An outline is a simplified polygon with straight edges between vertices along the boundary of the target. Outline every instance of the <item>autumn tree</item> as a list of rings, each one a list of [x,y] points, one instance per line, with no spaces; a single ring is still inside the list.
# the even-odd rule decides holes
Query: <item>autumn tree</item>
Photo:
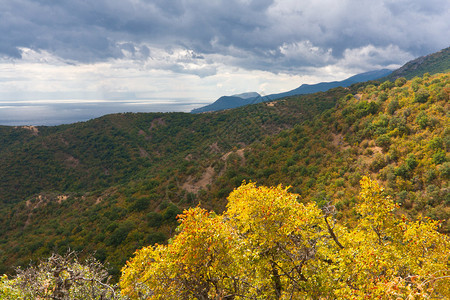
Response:
[[[223,218],[198,207],[186,211],[178,217],[181,223],[178,229],[179,233],[168,245],[157,245],[144,248],[136,252],[136,256],[124,268],[120,283],[123,293],[133,298],[170,299],[227,299],[241,293],[243,280],[237,276],[243,273],[242,267],[237,264],[236,257],[236,241]]]
[[[450,296],[449,283],[449,238],[436,231],[439,225],[437,221],[421,218],[416,221],[410,221],[405,216],[397,217],[395,213],[397,206],[376,182],[364,177],[361,181],[361,189],[360,198],[356,208],[359,218],[355,227],[342,237],[345,247],[335,254],[333,260],[336,264],[335,278],[340,282],[340,287],[335,291],[335,295],[341,298],[353,297],[357,299],[371,298],[398,297],[412,299],[416,296],[421,298],[434,297],[442,298]]]
[[[314,203],[301,204],[298,195],[290,193],[281,186],[269,188],[259,187],[254,183],[244,184],[230,194],[226,211],[221,215],[210,213],[198,207],[187,210],[180,217],[179,233],[165,246],[158,245],[141,249],[124,267],[120,284],[123,294],[135,299],[318,299],[322,298],[357,299],[398,297],[403,298],[449,297],[449,238],[437,232],[438,222],[423,218],[414,222],[394,214],[397,206],[376,182],[364,177],[361,181],[361,193],[356,207],[357,221],[351,226],[336,224],[331,203],[321,209]]]
[[[305,205],[299,202],[299,195],[290,193],[281,186],[269,188],[263,186],[258,187],[253,182],[242,186],[230,194],[225,215],[235,235],[242,254],[238,259],[243,260],[240,264],[245,266],[246,270],[253,274],[252,281],[252,289],[246,297],[276,299],[288,297],[304,297],[308,295],[320,296],[329,292],[325,280],[327,276],[328,254],[338,250],[338,245],[330,240],[330,236],[323,213],[314,202]]]

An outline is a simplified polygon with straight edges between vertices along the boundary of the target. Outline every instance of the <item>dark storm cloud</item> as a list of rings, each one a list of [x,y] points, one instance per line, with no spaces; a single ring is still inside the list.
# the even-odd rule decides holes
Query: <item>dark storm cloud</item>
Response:
[[[152,55],[151,46],[169,49],[180,46],[193,51],[199,55],[217,54],[228,58],[225,63],[250,69],[277,71],[292,71],[305,66],[321,67],[343,59],[351,59],[351,55],[381,56],[374,59],[374,64],[387,65],[407,56],[423,55],[447,47],[449,42],[447,34],[450,30],[450,3],[446,0],[350,1],[320,0],[314,1],[232,0],[222,1],[200,0],[100,0],[91,1],[77,0],[56,1],[42,0],[38,1],[26,0],[13,1],[0,0],[0,55],[16,58],[20,57],[20,47],[47,51],[64,59],[76,62],[94,62],[123,57],[125,51],[133,57],[144,59]],[[389,56],[383,59],[380,54]]]

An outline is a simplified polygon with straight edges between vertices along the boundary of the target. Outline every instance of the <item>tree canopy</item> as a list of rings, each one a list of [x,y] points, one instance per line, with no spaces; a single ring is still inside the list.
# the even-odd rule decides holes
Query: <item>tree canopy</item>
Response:
[[[166,245],[156,245],[140,249],[123,269],[120,284],[123,294],[135,299],[143,298],[158,299],[252,299],[344,298],[363,299],[378,297],[423,298],[450,297],[449,272],[450,243],[448,237],[436,231],[440,223],[427,218],[412,221],[396,214],[397,205],[386,195],[378,183],[363,176],[357,209],[358,216],[356,224],[337,224],[333,216],[333,207],[329,204],[320,209],[316,203],[301,204],[298,196],[282,186],[268,188],[251,183],[245,183],[229,195],[227,209],[223,214],[218,215],[197,207],[185,211],[180,217],[179,233]]]

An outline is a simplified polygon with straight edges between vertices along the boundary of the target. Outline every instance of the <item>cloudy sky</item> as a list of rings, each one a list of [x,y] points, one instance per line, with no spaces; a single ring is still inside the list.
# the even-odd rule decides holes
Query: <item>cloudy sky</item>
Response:
[[[117,111],[187,111],[212,102],[221,96],[253,91],[265,94],[287,91],[305,83],[340,80],[361,72],[383,68],[396,68],[413,58],[435,52],[449,46],[450,18],[450,1],[443,0],[193,0],[0,0],[0,124],[49,124],[66,123]]]

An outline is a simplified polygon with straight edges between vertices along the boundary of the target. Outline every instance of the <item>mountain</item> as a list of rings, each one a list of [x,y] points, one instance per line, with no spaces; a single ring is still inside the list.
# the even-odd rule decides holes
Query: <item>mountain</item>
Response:
[[[326,91],[333,88],[340,87],[347,87],[351,85],[359,82],[363,82],[371,80],[375,80],[379,78],[383,77],[392,72],[392,70],[384,69],[380,69],[382,70],[371,71],[355,75],[346,79],[342,81],[326,82],[315,84],[310,85],[308,84],[304,84],[297,88],[293,90],[287,92],[269,95],[264,98],[273,100],[295,95],[315,93],[317,92]]]
[[[246,105],[275,100],[285,97],[296,95],[306,94],[324,91],[337,87],[347,87],[356,83],[379,79],[381,81],[389,80],[394,81],[401,77],[411,79],[416,76],[422,76],[426,73],[433,74],[447,72],[450,70],[450,47],[449,47],[438,52],[425,56],[420,57],[407,63],[400,68],[394,71],[386,69],[371,71],[355,75],[342,81],[326,82],[311,85],[304,84],[297,88],[290,91],[264,96],[252,92],[252,96],[242,97],[239,95],[221,97],[213,103],[190,111],[196,113],[208,112],[234,108]]]
[[[246,105],[279,99],[285,97],[304,94],[309,94],[319,92],[323,92],[336,87],[347,87],[355,83],[378,79],[391,73],[393,71],[386,69],[379,70],[367,72],[355,75],[342,81],[326,82],[311,85],[307,84],[304,84],[293,90],[281,93],[268,95],[263,97],[256,93],[249,93],[231,96],[223,96],[221,97],[213,103],[203,107],[191,110],[192,113],[198,113],[216,111],[234,108]]]
[[[238,97],[244,99],[256,98],[260,96],[258,93],[254,92],[246,92],[248,93],[244,93],[233,95],[234,97]]]
[[[251,104],[259,103],[262,98],[259,94],[255,93],[250,94],[257,94],[256,96],[246,97],[242,97],[238,95],[234,96],[223,96],[218,99],[214,103],[192,110],[191,113],[201,113],[206,112],[217,111],[234,108]]]
[[[405,65],[391,73],[391,74],[385,77],[384,79],[393,81],[400,77],[404,77],[408,79],[411,79],[416,76],[422,76],[426,73],[432,74],[449,72],[450,68],[450,46],[438,52],[425,56],[423,56],[406,63]]]
[[[149,244],[166,242],[174,233],[177,215],[185,208],[197,205],[220,212],[225,208],[227,195],[245,180],[269,186],[283,184],[292,186],[291,190],[301,195],[302,201],[314,201],[322,205],[331,201],[337,209],[337,217],[352,222],[355,201],[361,176],[365,174],[377,179],[386,189],[386,193],[402,206],[402,212],[412,217],[421,214],[443,222],[441,230],[450,233],[447,184],[450,174],[448,115],[448,88],[450,74],[443,74],[395,84],[363,84],[242,107],[236,109],[206,114],[164,113],[110,115],[83,123],[52,127],[0,127],[0,202],[0,250],[2,254],[0,273],[11,271],[11,266],[22,265],[53,252],[64,253],[69,249],[94,253],[99,260],[110,263],[111,274],[116,275],[135,250]]]

